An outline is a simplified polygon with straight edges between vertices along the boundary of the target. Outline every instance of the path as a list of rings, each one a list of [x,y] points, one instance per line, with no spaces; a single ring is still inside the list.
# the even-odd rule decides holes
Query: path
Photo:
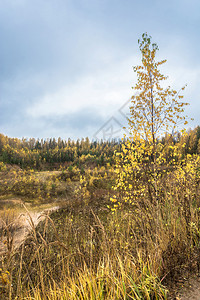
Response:
[[[189,281],[185,282],[183,287],[181,288],[180,289],[178,295],[174,300],[200,300],[200,278],[198,277],[193,277],[195,278],[190,278]]]
[[[16,224],[18,228],[17,229],[14,233],[13,236],[13,245],[15,249],[18,248],[25,239],[28,234],[32,228],[33,224],[36,227],[39,222],[45,218],[45,214],[59,209],[59,206],[54,206],[50,208],[49,208],[39,211],[28,211],[28,210],[21,213],[16,214],[15,219],[12,224]],[[0,240],[0,255],[4,253],[7,249],[6,242],[6,236],[3,236]],[[2,225],[2,223],[0,219],[0,228]]]

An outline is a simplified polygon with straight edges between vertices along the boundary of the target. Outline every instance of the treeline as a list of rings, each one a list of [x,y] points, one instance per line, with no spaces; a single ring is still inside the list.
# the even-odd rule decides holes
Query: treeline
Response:
[[[88,138],[75,141],[70,139],[64,140],[60,138],[56,139],[41,139],[41,140],[32,138],[28,139],[24,139],[10,138],[0,133],[0,161],[9,164],[16,164],[23,168],[33,168],[40,169],[53,166],[55,168],[56,166],[61,164],[81,166],[104,166],[108,164],[112,165],[115,161],[114,151],[120,152],[121,141],[90,141]],[[165,155],[168,161],[171,159],[170,149],[170,145],[177,144],[179,145],[183,155],[188,154],[200,154],[200,126],[197,126],[194,130],[189,129],[186,135],[179,133],[174,136],[166,135],[162,138],[162,143],[166,145],[165,150]],[[182,144],[186,144],[184,148],[181,147]]]
[[[120,143],[115,141],[99,142],[95,141],[91,143],[88,138],[75,141],[70,139],[66,140],[58,139],[53,138],[53,139],[42,140],[32,138],[28,139],[24,139],[10,138],[0,133],[0,161],[10,164],[17,164],[26,169],[27,167],[39,169],[52,166],[55,168],[57,163],[58,167],[61,164],[81,166],[86,165],[102,166],[108,164],[112,165],[114,162],[114,151],[120,151]]]

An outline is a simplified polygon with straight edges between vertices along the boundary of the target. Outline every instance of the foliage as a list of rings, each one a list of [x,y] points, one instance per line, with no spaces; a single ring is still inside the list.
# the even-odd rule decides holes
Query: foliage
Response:
[[[160,199],[162,192],[162,182],[167,173],[173,169],[177,164],[181,163],[180,157],[182,152],[178,150],[178,144],[172,142],[169,148],[169,142],[173,137],[173,133],[176,132],[179,121],[183,121],[187,125],[186,117],[182,115],[184,108],[189,103],[179,102],[184,97],[168,86],[167,88],[163,87],[162,82],[168,78],[161,74],[158,68],[167,61],[165,60],[156,62],[155,58],[158,46],[151,42],[151,37],[146,34],[142,34],[142,39],[138,41],[140,50],[142,55],[142,65],[134,67],[138,79],[134,88],[138,93],[132,97],[130,110],[129,127],[130,135],[122,146],[121,152],[116,153],[117,157],[116,162],[116,172],[118,176],[114,189],[118,191],[118,196],[111,199],[114,204],[114,209],[121,206],[121,202],[128,202],[133,205],[137,205],[137,201],[140,201],[141,197],[148,197],[152,203],[157,203]],[[185,144],[181,145],[184,149]]]
[[[19,164],[22,168],[47,169],[59,169],[60,164],[64,163],[68,166],[72,165],[77,167],[84,166],[86,167],[91,166],[105,165],[108,163],[113,164],[114,160],[114,151],[120,148],[120,145],[114,141],[108,142],[90,142],[88,138],[85,139],[74,141],[69,140],[65,141],[60,138],[56,142],[56,139],[40,140],[31,139],[27,140],[23,139],[22,140],[10,138],[0,134],[0,161],[9,164]]]
[[[65,191],[66,191],[68,187],[68,183],[63,184],[60,180],[60,176],[61,172],[55,175],[47,171],[39,174],[33,170],[23,170],[19,168],[7,167],[6,171],[0,173],[0,179],[1,183],[0,188],[0,196],[5,198],[9,196],[14,196],[21,197],[30,201],[30,200],[37,199],[41,201],[44,200],[52,199],[56,197],[60,194],[65,195]]]
[[[107,142],[91,142],[87,139],[85,139],[74,141],[69,140],[67,141],[53,139],[45,140],[39,140],[31,139],[27,140],[23,139],[22,140],[10,138],[0,134],[0,171],[4,164],[16,164],[24,169],[45,170],[59,170],[60,165],[65,168],[77,166],[79,169],[99,167],[104,166],[106,168],[107,164],[114,165],[116,157],[114,152],[120,152],[121,147],[125,142],[117,142],[113,141]],[[163,135],[161,139],[162,145],[163,145],[162,150],[167,160],[171,159],[168,156],[167,150],[169,142],[173,145],[175,143],[181,145],[183,138],[186,145],[186,147],[183,152],[191,154],[200,153],[200,131],[199,126],[192,130],[188,130],[186,137],[179,133],[173,136],[169,135]]]
[[[0,162],[0,173],[2,171],[6,171],[6,169],[7,169],[5,164],[2,162]]]
[[[13,297],[17,294],[19,299],[61,299],[157,299],[167,299],[167,293],[163,278],[165,278],[165,284],[170,280],[179,279],[183,271],[185,277],[188,270],[198,270],[199,259],[200,231],[199,215],[200,210],[199,175],[200,162],[198,157],[188,157],[181,176],[177,177],[178,169],[171,172],[162,188],[162,198],[160,198],[159,217],[154,205],[150,201],[148,197],[143,196],[133,211],[127,204],[114,214],[106,208],[109,203],[109,199],[106,195],[110,190],[105,186],[105,195],[102,199],[102,185],[94,187],[94,183],[97,178],[101,179],[105,173],[104,169],[99,170],[99,176],[88,171],[83,183],[90,195],[86,200],[81,192],[73,201],[66,202],[65,207],[54,213],[32,231],[25,243],[15,254],[11,256],[8,272],[12,275],[7,290]],[[192,171],[190,166],[196,164]]]

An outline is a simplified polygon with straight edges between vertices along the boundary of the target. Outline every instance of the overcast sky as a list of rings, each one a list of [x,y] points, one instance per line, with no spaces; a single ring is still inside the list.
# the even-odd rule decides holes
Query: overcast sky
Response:
[[[101,133],[102,129],[111,130],[124,125],[125,118],[120,109],[133,94],[132,86],[137,82],[132,67],[140,63],[140,55],[137,42],[143,32],[148,32],[159,46],[158,59],[167,59],[167,63],[161,70],[165,75],[169,75],[169,83],[173,88],[180,89],[185,83],[189,84],[184,92],[184,100],[190,103],[186,113],[195,120],[191,124],[192,128],[199,124],[200,106],[199,86],[200,82],[200,60],[199,56],[200,42],[200,0],[171,0],[165,1],[155,0],[67,0],[0,0],[0,132],[11,137],[30,137],[41,138],[56,137],[77,139],[87,136],[91,139]]]

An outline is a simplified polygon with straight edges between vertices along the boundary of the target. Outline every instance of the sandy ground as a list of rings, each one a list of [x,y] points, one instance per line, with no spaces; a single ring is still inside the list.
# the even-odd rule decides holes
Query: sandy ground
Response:
[[[178,294],[176,298],[173,298],[173,300],[200,300],[200,278],[196,276],[195,277],[191,277],[189,280],[184,283],[183,287],[179,288]]]
[[[12,222],[18,226],[18,228],[14,234],[13,235],[13,245],[15,249],[19,247],[23,242],[30,231],[33,227],[33,226],[37,226],[38,223],[45,218],[45,214],[47,214],[51,212],[52,211],[59,209],[59,206],[53,206],[53,207],[45,209],[38,211],[31,211],[26,210],[22,212],[18,211],[17,211],[15,215],[15,220]],[[6,236],[2,236],[0,239],[0,255],[4,253],[7,249],[6,242]],[[1,219],[0,222],[0,227],[1,227],[3,223]]]

